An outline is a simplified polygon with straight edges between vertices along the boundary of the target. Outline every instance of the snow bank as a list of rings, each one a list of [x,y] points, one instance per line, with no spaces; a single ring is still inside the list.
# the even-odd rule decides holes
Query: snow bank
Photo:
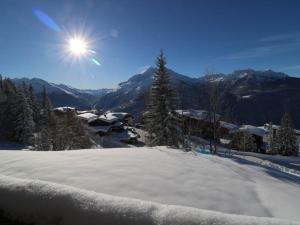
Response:
[[[299,196],[300,178],[277,170],[243,160],[236,157],[228,158],[210,155],[200,156],[174,149],[169,149],[164,147],[150,148],[117,148],[52,152],[28,151],[0,151],[0,174],[12,177],[34,180],[41,180],[65,185],[115,196],[138,199],[172,205],[179,205],[232,214],[262,217],[272,217],[300,221],[299,206],[300,208]],[[103,145],[110,144],[114,139],[103,139]]]
[[[63,185],[47,182],[32,180],[18,179],[0,175],[0,210],[3,210],[6,215],[15,220],[27,223],[40,224],[46,225],[50,224],[71,225],[96,224],[115,225],[149,225],[155,224],[164,225],[170,224],[175,225],[197,224],[200,225],[248,225],[256,224],[267,225],[271,224],[286,225],[295,225],[300,223],[268,218],[232,215],[186,207],[171,205],[165,205],[151,202],[118,197],[107,195]]]

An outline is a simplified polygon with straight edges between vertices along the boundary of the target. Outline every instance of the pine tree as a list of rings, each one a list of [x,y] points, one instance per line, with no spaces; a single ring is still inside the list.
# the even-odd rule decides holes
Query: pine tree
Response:
[[[267,153],[272,154],[277,154],[276,141],[275,137],[274,139],[274,135],[273,126],[271,122],[270,122],[267,127]]]
[[[277,144],[279,153],[282,155],[297,155],[298,151],[296,144],[296,139],[294,135],[294,130],[293,130],[291,121],[290,117],[288,113],[285,113],[282,118],[280,127],[278,131]]]
[[[15,108],[14,112],[15,118],[14,125],[15,123],[15,137],[19,142],[27,144],[31,144],[33,143],[34,135],[33,136],[34,128],[35,124],[34,123],[32,115],[32,111],[29,104],[24,92],[24,89],[19,88],[17,91],[17,95]]]
[[[146,122],[146,126],[148,133],[148,144],[152,146],[161,145],[169,145],[178,146],[181,142],[181,129],[174,111],[176,106],[175,92],[171,89],[170,84],[170,80],[169,75],[166,68],[166,60],[162,50],[160,54],[157,58],[156,63],[157,68],[155,72],[151,89]]]
[[[3,79],[1,73],[0,76],[0,92],[3,88]]]
[[[17,114],[16,109],[18,109],[19,105],[18,101],[19,99],[17,95],[17,91],[15,86],[11,81],[10,79],[4,79],[2,82],[2,98],[0,108],[1,118],[0,116],[1,124],[0,128],[1,132],[1,135],[9,140],[14,140],[15,138],[15,122],[14,124]]]
[[[52,105],[49,98],[45,87],[43,88],[42,99],[42,106],[40,112],[40,114],[38,114],[39,121],[38,128],[39,126],[39,131],[36,140],[36,149],[39,150],[55,150],[57,149],[56,145],[57,133],[57,123],[55,115],[54,116]]]
[[[90,148],[92,145],[91,139],[89,137],[84,126],[80,120],[76,119],[75,122],[75,126],[73,127],[74,135],[72,140],[72,144],[70,148],[73,149],[77,149]]]
[[[59,117],[59,122],[56,128],[56,137],[53,150],[79,149],[85,148],[89,148],[93,145],[86,131],[84,126],[78,118],[76,118],[75,114],[72,112],[67,112],[65,116],[60,118]]]
[[[39,117],[40,115],[40,111],[38,103],[36,99],[36,97],[34,91],[34,90],[31,84],[30,83],[28,90],[29,99],[29,103],[31,107],[33,114],[33,118],[35,123],[38,124]]]
[[[47,127],[45,127],[37,134],[35,142],[36,144],[35,149],[38,151],[49,151],[53,149],[53,141],[51,137],[51,133]]]
[[[234,134],[232,142],[234,147],[238,149],[238,150],[245,151],[254,151],[257,147],[255,143],[255,140],[253,136],[247,132],[240,132],[235,134]]]
[[[41,118],[42,127],[43,126],[47,126],[52,129],[53,128],[54,128],[56,124],[56,120],[55,116],[53,112],[53,108],[51,102],[49,98],[45,87],[43,87],[42,100]]]

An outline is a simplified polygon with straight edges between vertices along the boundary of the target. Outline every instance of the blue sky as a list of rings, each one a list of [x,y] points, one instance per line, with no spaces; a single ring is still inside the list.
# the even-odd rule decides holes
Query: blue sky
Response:
[[[173,0],[103,0],[71,1],[57,0],[42,1],[0,0],[0,7],[1,18],[0,23],[0,74],[11,77],[39,77],[48,81],[67,84],[80,88],[91,88],[116,87],[118,83],[126,80],[146,67],[152,65],[161,48],[163,48],[168,60],[168,67],[180,73],[194,77],[202,76],[206,70],[227,73],[237,69],[249,68],[260,69],[272,69],[276,71],[282,71],[294,76],[300,75],[300,1],[292,0]],[[65,53],[66,43],[69,38],[81,34],[89,41],[89,47],[97,53],[91,53],[102,65],[98,66],[91,61],[90,56],[75,60]],[[41,22],[33,13],[33,9],[37,9],[46,14],[59,26],[60,30],[51,29]]]

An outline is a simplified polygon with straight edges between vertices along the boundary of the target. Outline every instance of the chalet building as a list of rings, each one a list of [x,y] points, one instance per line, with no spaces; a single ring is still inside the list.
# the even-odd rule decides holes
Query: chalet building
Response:
[[[235,124],[223,121],[219,121],[219,134],[220,136],[229,138],[230,134],[239,129],[240,126]]]
[[[111,112],[100,115],[100,116],[96,114],[89,112],[84,112],[76,116],[84,121],[87,125],[88,123],[88,128],[94,133],[101,135],[101,136],[106,135],[112,132],[120,132],[123,130],[123,126],[126,125],[131,125],[133,120],[133,118],[130,113],[120,112]]]
[[[220,143],[226,147],[231,147],[231,143],[232,135],[234,132],[234,131],[238,130],[240,126],[235,124],[223,121],[219,121],[218,134]]]
[[[91,122],[92,122],[98,118],[99,116],[95,114],[89,112],[85,112],[87,113],[83,113],[76,116],[83,121],[88,124]]]
[[[56,107],[58,108],[54,108],[53,111],[55,114],[55,115],[59,117],[64,116],[68,113],[71,113],[75,115],[76,113],[76,109],[73,107]]]
[[[110,112],[103,115],[105,115],[110,116],[117,117],[119,122],[123,122],[122,123],[127,126],[132,126],[133,124],[133,116],[131,114],[124,112]]]
[[[98,115],[98,116],[102,114],[103,113],[99,112],[99,110],[94,109],[92,110],[80,110],[82,111],[78,110],[76,111],[78,115],[88,113],[90,113]]]
[[[175,111],[177,114],[180,120],[182,121],[183,125],[184,132],[194,136],[204,136],[207,134],[207,130],[211,127],[213,122],[213,118],[211,117],[209,112],[205,110],[196,110],[192,109],[190,110],[177,110]],[[216,122],[220,120],[220,116],[221,115],[217,114],[215,116]]]
[[[300,149],[300,130],[298,130],[294,129],[294,134],[298,145],[299,151]],[[267,138],[269,137],[267,137],[269,126],[271,124],[267,123],[263,125],[265,126],[260,127],[265,130],[266,134],[265,132],[264,140],[265,144],[267,142]],[[277,138],[276,137],[278,133],[278,131],[280,127],[279,125],[272,124],[273,138]]]
[[[266,133],[265,129],[261,128],[262,127],[257,127],[250,125],[243,125],[238,128],[230,132],[233,134],[240,133],[248,133],[252,135],[254,137],[256,146],[257,146],[256,152],[258,152],[265,153],[264,138],[264,137]]]

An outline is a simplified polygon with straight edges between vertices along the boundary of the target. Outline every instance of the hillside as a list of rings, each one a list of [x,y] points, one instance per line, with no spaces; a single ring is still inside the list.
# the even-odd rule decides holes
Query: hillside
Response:
[[[32,85],[38,98],[41,98],[43,87],[45,87],[54,107],[67,106],[75,107],[81,109],[88,109],[95,105],[94,104],[102,95],[106,94],[112,90],[110,89],[86,90],[77,89],[63,84],[54,84],[38,78],[34,78],[30,79],[26,78],[15,78],[11,80],[17,85],[22,85],[23,81],[24,83]]]

